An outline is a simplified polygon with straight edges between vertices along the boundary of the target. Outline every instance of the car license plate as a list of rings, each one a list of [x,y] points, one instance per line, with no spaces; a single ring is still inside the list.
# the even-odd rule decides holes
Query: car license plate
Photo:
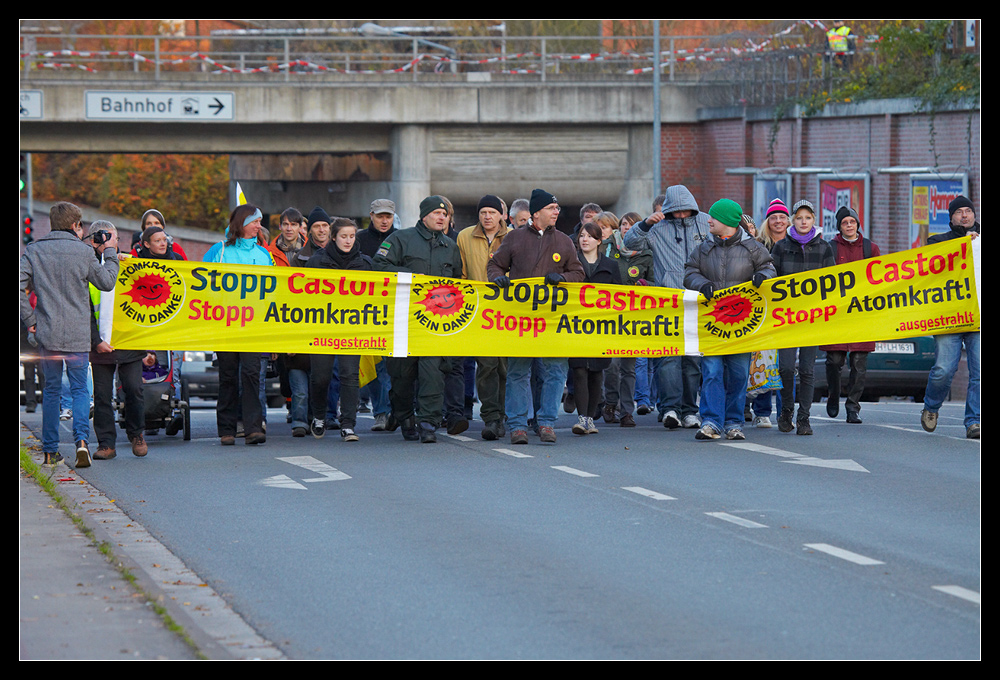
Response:
[[[896,342],[876,342],[876,346],[875,351],[880,353],[889,354],[912,354],[914,351],[914,343]]]

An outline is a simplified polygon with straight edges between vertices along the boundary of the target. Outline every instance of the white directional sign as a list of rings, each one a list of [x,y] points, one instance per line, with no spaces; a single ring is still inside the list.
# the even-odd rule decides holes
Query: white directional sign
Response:
[[[19,115],[20,119],[42,119],[43,115],[42,101],[43,102],[42,92],[37,90],[19,90]]]
[[[86,91],[85,96],[85,117],[90,120],[180,121],[200,122],[213,121],[232,121],[234,117],[234,92],[178,91],[136,91],[114,90],[110,91]]]

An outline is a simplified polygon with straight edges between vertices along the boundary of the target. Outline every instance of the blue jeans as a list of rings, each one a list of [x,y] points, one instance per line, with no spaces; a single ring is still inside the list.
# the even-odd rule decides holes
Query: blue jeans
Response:
[[[960,362],[963,342],[965,346],[969,377],[964,423],[966,427],[980,422],[980,331],[939,335],[935,336],[936,344],[936,358],[935,363],[929,374],[924,401],[924,409],[934,413],[938,412],[950,389],[951,384]]]
[[[290,411],[292,419],[291,425],[293,429],[299,427],[308,428],[309,396],[310,373],[306,371],[292,368],[288,370],[288,378],[291,395]]]
[[[660,415],[671,411],[676,412],[681,418],[698,412],[697,400],[702,379],[700,363],[704,358],[684,356],[664,357],[660,359],[656,369],[656,377],[658,389],[657,408]]]
[[[391,411],[391,406],[389,398],[390,380],[386,368],[387,363],[383,357],[376,365],[376,378],[367,384],[372,404],[372,411],[374,415],[388,415]]]
[[[73,441],[88,440],[90,432],[89,414],[90,404],[90,395],[87,387],[89,363],[89,353],[68,353],[50,352],[40,347],[41,365],[44,373],[43,406],[42,451],[48,453],[58,453],[60,416],[60,401],[64,363],[69,381],[71,394],[73,419]]]
[[[67,372],[62,378],[60,399],[61,409],[66,410],[72,410],[73,406],[72,399],[72,393]],[[88,395],[92,395],[94,391],[92,373],[89,367],[89,354],[88,356],[87,387]]]
[[[777,412],[780,414],[782,407],[782,399],[780,390],[766,390],[754,398],[752,402],[753,413],[757,416],[764,417],[769,417],[772,412],[772,392],[775,396]]]
[[[705,356],[701,358],[702,389],[700,411],[703,424],[711,424],[720,431],[731,428],[742,429],[744,418],[744,409],[749,372],[750,352],[732,355],[718,356]]]
[[[652,375],[652,363],[645,357],[637,357],[635,365],[635,401],[638,406],[651,406],[650,389],[650,379]]]
[[[509,431],[526,430],[529,411],[532,406],[531,378],[533,361],[538,361],[536,365],[541,385],[541,398],[536,416],[538,425],[554,427],[567,375],[568,365],[566,358],[546,358],[536,359],[511,356],[508,360],[507,369],[506,396],[506,411]]]

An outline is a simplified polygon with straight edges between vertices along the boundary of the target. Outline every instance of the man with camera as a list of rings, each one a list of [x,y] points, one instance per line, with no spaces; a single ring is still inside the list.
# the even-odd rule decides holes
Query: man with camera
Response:
[[[91,301],[88,283],[103,291],[113,290],[118,270],[117,237],[114,233],[100,232],[85,236],[80,208],[70,203],[60,202],[50,208],[51,233],[26,247],[20,261],[19,283],[20,317],[29,330],[34,332],[38,342],[44,375],[42,445],[46,465],[55,465],[63,459],[59,453],[59,398],[64,363],[70,382],[73,406],[73,435],[76,445],[77,467],[87,467],[92,463],[88,443],[90,431],[89,416],[90,399],[87,387],[87,375],[91,345]],[[33,310],[25,290],[30,287],[34,289],[38,301]]]

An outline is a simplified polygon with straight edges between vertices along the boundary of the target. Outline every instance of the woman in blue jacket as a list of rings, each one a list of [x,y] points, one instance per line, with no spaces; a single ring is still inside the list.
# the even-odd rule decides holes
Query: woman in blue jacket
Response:
[[[262,425],[263,414],[259,397],[259,384],[262,358],[260,352],[216,351],[219,367],[219,393],[217,405],[217,427],[222,445],[235,445],[240,403],[242,408],[246,445],[263,444],[267,440]],[[225,240],[212,247],[202,259],[206,262],[270,266],[274,263],[271,254],[259,244],[257,238],[261,225],[262,213],[256,206],[245,204],[236,208],[231,214]]]

